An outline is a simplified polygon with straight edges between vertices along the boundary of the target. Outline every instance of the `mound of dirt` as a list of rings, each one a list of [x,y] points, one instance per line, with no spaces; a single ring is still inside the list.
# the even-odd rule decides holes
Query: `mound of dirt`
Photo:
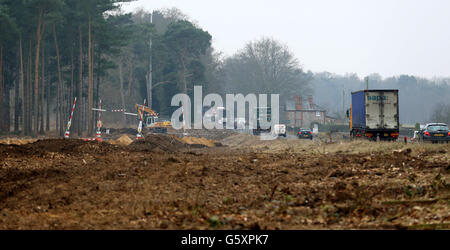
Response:
[[[107,143],[101,143],[94,141],[89,142],[85,142],[79,139],[46,139],[42,140],[37,140],[36,142],[23,145],[0,145],[0,155],[18,156],[35,155],[43,155],[49,152],[53,152],[69,154],[92,153],[105,153],[110,152],[115,150],[116,146],[111,145]]]
[[[202,138],[206,138],[210,140],[212,140],[219,141],[231,136],[238,134],[235,130],[221,129],[220,130],[216,129],[206,130],[208,129],[190,129],[184,131],[189,135],[187,136]],[[178,130],[173,133],[179,136],[182,136],[184,132],[182,131],[184,130]]]
[[[222,140],[222,143],[225,145],[232,147],[239,147],[244,146],[257,145],[262,142],[259,139],[259,137],[246,134],[237,134],[228,137]]]
[[[37,139],[25,139],[9,138],[5,138],[7,139],[2,139],[0,140],[0,144],[11,145],[22,145],[32,143],[37,141]]]
[[[56,152],[67,153],[74,152],[76,148],[84,143],[86,143],[81,140],[71,139],[54,139],[50,140],[39,140],[33,143],[22,145],[0,145],[0,153],[4,154],[13,155],[30,155],[43,154],[47,152]]]
[[[126,135],[122,135],[121,137],[116,140],[110,140],[109,143],[115,145],[127,146],[131,144],[132,142],[133,144],[133,140],[130,137]]]
[[[210,140],[205,138],[191,137],[187,136],[179,139],[180,140],[185,143],[191,145],[195,144],[199,145],[203,145],[209,147],[215,147],[217,144],[217,142],[213,140]]]
[[[22,145],[35,142],[38,140],[36,139],[23,139],[11,138],[8,138],[0,140],[0,144],[11,145]]]
[[[187,144],[183,143],[179,139],[172,135],[160,134],[147,134],[143,140],[139,140],[135,141],[128,146],[128,149],[132,151],[154,151],[171,152],[175,152],[180,151],[187,148]]]

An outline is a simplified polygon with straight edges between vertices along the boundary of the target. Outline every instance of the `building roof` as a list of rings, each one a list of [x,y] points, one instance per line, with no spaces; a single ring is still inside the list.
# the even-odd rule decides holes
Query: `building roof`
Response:
[[[308,112],[314,111],[318,111],[325,112],[326,110],[318,105],[314,104],[313,105],[312,109],[310,108],[310,104],[308,100],[303,100],[302,106],[302,110],[300,111],[310,111]],[[299,111],[297,110],[296,109],[296,105],[295,100],[287,100],[286,102],[285,111]]]

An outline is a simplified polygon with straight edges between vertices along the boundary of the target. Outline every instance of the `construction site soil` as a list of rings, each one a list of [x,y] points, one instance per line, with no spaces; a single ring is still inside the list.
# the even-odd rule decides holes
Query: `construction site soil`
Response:
[[[135,141],[127,146],[113,145],[107,142],[87,142],[75,139],[44,139],[20,145],[0,144],[0,229],[450,229],[450,144],[406,144],[398,142],[336,141],[331,142],[317,138],[312,141],[294,138],[266,141],[246,134],[202,131],[197,134],[209,140],[184,140],[178,135],[146,135],[144,140]]]

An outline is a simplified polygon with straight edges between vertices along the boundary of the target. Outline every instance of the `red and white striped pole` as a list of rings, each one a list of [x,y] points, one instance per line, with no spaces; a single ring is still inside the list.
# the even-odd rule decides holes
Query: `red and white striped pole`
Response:
[[[101,134],[101,129],[102,125],[101,118],[101,114],[102,112],[100,111],[98,115],[97,129],[96,134],[96,140],[98,141],[102,141]],[[99,110],[101,110],[101,102],[102,104],[101,98],[99,101]]]
[[[69,138],[70,134],[70,131],[71,123],[74,111],[76,105],[77,97],[75,97],[74,100],[73,106],[70,117],[69,116],[69,120],[68,122],[66,131],[64,136],[66,139]]]

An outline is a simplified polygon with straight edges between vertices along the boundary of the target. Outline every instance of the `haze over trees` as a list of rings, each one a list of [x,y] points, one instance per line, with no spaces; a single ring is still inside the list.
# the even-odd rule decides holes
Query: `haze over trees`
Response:
[[[330,115],[341,116],[350,105],[350,92],[366,88],[363,78],[353,74],[343,76],[325,72],[315,73],[304,70],[300,62],[301,55],[294,55],[285,44],[275,38],[264,37],[249,42],[233,55],[225,57],[211,46],[212,36],[179,10],[175,9],[158,10],[150,13],[140,9],[130,14],[121,13],[120,5],[125,0],[0,0],[0,134],[11,133],[33,136],[54,130],[63,135],[75,96],[77,105],[72,124],[72,135],[93,134],[97,113],[90,110],[98,105],[101,98],[104,109],[124,109],[134,113],[134,104],[146,102],[163,117],[168,118],[176,107],[170,107],[171,97],[178,93],[186,93],[192,97],[194,85],[202,85],[204,94],[251,93],[280,94],[280,105],[298,95],[313,95],[316,103],[328,109]],[[383,79],[375,74],[370,76],[369,88],[398,88],[400,92],[400,119],[402,123],[414,123],[449,119],[450,79],[427,79],[403,75]],[[135,118],[126,118],[121,114],[104,114],[104,124],[124,125],[136,123]]]
[[[432,121],[437,122],[442,122],[448,124],[450,124],[450,104],[448,104],[438,103],[438,105],[437,103],[432,111],[431,118]]]

